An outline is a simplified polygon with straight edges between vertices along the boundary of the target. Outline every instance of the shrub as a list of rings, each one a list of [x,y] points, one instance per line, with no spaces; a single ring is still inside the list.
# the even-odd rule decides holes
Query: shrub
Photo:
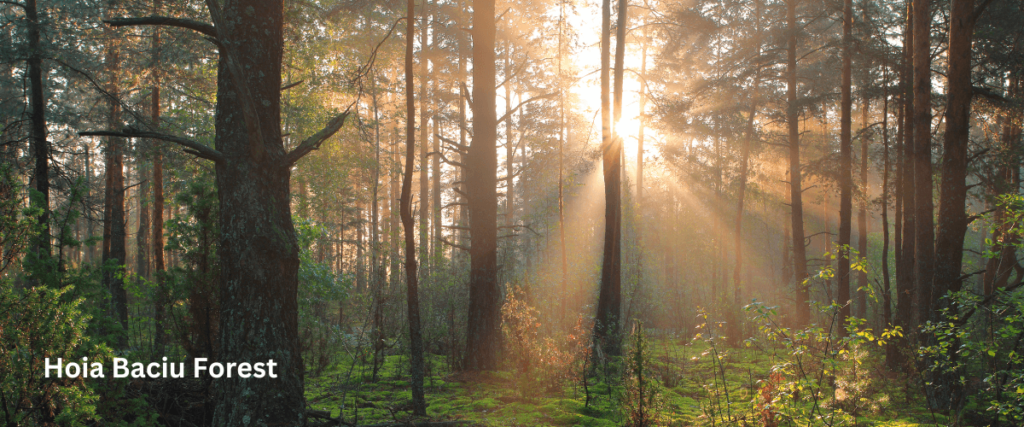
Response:
[[[634,326],[630,345],[625,366],[624,387],[621,401],[622,409],[626,418],[625,425],[632,427],[643,427],[657,425],[660,417],[661,402],[660,395],[660,385],[650,372],[651,359],[648,340],[645,335],[642,323],[638,321]]]
[[[45,376],[45,359],[71,361],[79,361],[88,356],[89,363],[107,361],[112,352],[104,346],[94,344],[84,335],[90,318],[79,309],[82,300],[64,301],[64,295],[71,290],[70,286],[59,290],[44,288],[17,289],[9,283],[0,286],[0,415],[6,425],[80,425],[96,416],[97,393],[81,378]]]

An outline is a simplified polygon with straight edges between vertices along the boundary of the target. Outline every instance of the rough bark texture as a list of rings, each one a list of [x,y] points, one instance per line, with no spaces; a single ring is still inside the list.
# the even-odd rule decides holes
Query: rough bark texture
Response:
[[[809,291],[804,282],[807,276],[806,248],[804,242],[803,216],[799,135],[799,106],[797,96],[797,76],[796,72],[797,60],[796,54],[798,30],[796,16],[796,8],[797,0],[787,0],[787,29],[788,35],[786,80],[787,78],[787,114],[786,118],[788,129],[790,196],[794,275],[795,287],[795,317],[794,322],[797,327],[806,326],[810,319]]]
[[[466,352],[464,368],[470,370],[490,370],[498,368],[498,357],[501,344],[500,317],[500,289],[497,282],[497,148],[497,129],[495,75],[495,0],[478,0],[474,5],[472,53],[473,51],[473,140],[465,162],[466,184],[469,205],[470,249],[470,301],[468,319]]]
[[[292,222],[289,195],[290,165],[286,164],[281,135],[280,103],[283,15],[283,0],[227,0],[222,4],[217,28],[221,45],[216,112],[216,147],[226,159],[216,163],[216,178],[220,208],[220,349],[219,360],[223,362],[247,362],[275,360],[277,378],[221,378],[213,383],[215,407],[213,424],[219,426],[302,425],[304,421],[303,369],[297,326],[297,274],[299,263],[298,245]],[[229,60],[238,65],[229,68]]]
[[[839,179],[840,191],[839,250],[837,264],[838,294],[838,302],[841,306],[838,322],[838,333],[840,337],[847,336],[846,322],[851,313],[850,304],[850,254],[852,215],[852,151],[851,130],[852,96],[851,44],[852,22],[852,0],[843,0],[843,35],[841,83],[840,150],[840,175]]]

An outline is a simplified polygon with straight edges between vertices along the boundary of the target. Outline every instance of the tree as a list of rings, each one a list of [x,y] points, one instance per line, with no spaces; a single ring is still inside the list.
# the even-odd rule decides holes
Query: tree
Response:
[[[297,326],[297,295],[298,245],[290,213],[289,184],[292,165],[320,145],[343,126],[348,110],[334,117],[323,129],[313,134],[287,152],[281,136],[280,103],[284,10],[282,0],[260,0],[248,2],[229,0],[220,5],[208,0],[207,4],[213,24],[168,17],[114,18],[106,21],[110,26],[145,25],[166,25],[192,29],[216,41],[221,52],[218,65],[215,148],[181,137],[152,130],[132,129],[80,133],[101,136],[155,138],[180,144],[190,153],[214,162],[220,209],[221,234],[218,253],[222,270],[220,277],[220,361],[237,362],[273,359],[278,368],[277,378],[222,378],[214,384],[214,424],[226,426],[302,423],[305,418],[302,363]]]
[[[913,143],[914,150],[915,208],[915,273],[917,297],[917,323],[923,323],[929,318],[932,302],[932,278],[934,274],[934,222],[931,150],[931,60],[930,46],[931,12],[930,0],[913,0],[913,92],[914,96],[913,113],[914,136]]]
[[[470,370],[490,370],[498,367],[498,354],[501,345],[500,314],[500,291],[497,280],[497,128],[495,77],[496,67],[494,9],[494,0],[479,0],[474,4],[472,37],[473,77],[472,97],[473,125],[472,143],[469,147],[465,166],[470,235],[470,299],[464,368]]]
[[[419,416],[426,416],[426,406],[423,388],[423,346],[420,322],[417,268],[415,240],[415,227],[411,207],[412,178],[416,154],[415,150],[416,140],[416,108],[414,91],[413,50],[415,34],[415,0],[407,0],[405,68],[406,100],[406,159],[404,171],[400,204],[400,213],[404,229],[407,296],[407,308],[410,336],[410,367],[412,380],[413,414]],[[421,126],[426,126],[426,115],[421,115]],[[424,178],[421,184],[421,191],[426,187]],[[421,166],[425,167],[425,159],[421,156]],[[425,239],[421,239],[421,245],[426,244]],[[422,216],[420,221],[426,221],[426,217]],[[427,203],[423,198],[420,203]],[[424,12],[424,23],[427,17]],[[421,109],[424,104],[421,100]],[[424,30],[424,43],[426,38]]]
[[[800,327],[807,325],[810,319],[810,310],[809,291],[804,281],[808,278],[805,240],[803,227],[802,176],[800,160],[800,144],[799,121],[800,108],[797,92],[797,36],[799,32],[796,15],[797,0],[786,0],[787,15],[787,61],[786,69],[787,91],[787,103],[786,120],[788,132],[790,197],[794,277],[795,283],[795,324]]]
[[[838,303],[841,307],[839,315],[837,331],[840,336],[847,336],[846,322],[851,313],[850,306],[850,254],[852,215],[852,145],[851,141],[852,73],[851,57],[852,29],[852,0],[844,0],[843,5],[842,71],[841,81],[840,166],[840,205],[839,246],[837,276],[838,280]]]
[[[610,34],[611,0],[604,0],[602,16],[601,67],[601,90],[602,142],[601,147],[605,196],[605,226],[600,288],[597,309],[594,338],[607,354],[618,354],[620,350],[618,340],[621,306],[621,143],[616,137],[613,130],[610,85]],[[625,0],[619,0],[618,22],[622,37],[617,37],[616,64],[616,87],[615,106],[616,116],[621,115],[622,62],[620,49],[624,48],[626,9]]]

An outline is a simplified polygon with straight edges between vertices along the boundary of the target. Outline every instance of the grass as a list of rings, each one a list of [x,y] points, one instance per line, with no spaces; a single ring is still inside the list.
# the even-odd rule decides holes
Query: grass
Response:
[[[581,384],[557,383],[525,373],[506,371],[474,373],[447,373],[442,356],[432,356],[427,357],[434,374],[425,380],[429,415],[432,419],[463,420],[490,426],[618,426],[623,422],[617,397],[621,391],[618,367],[610,368],[613,386],[606,383],[601,368],[588,386],[592,395],[588,405]],[[664,338],[653,341],[650,371],[662,384],[661,426],[765,425],[756,401],[774,364],[769,354],[750,348],[719,349],[721,367],[715,376],[714,359],[705,343]],[[877,369],[882,365],[876,354],[863,354],[856,379],[848,373],[828,377],[836,386],[825,385],[820,396],[827,402],[816,412],[807,399],[789,401],[791,414],[810,414],[803,418],[777,418],[779,426],[827,425],[830,419],[836,425],[906,427],[945,424],[946,418],[925,410],[920,395],[907,387],[905,378]],[[406,419],[411,411],[411,399],[407,379],[407,358],[400,355],[387,356],[376,382],[372,379],[369,367],[351,359],[344,360],[316,377],[307,378],[307,402],[314,409],[328,411],[349,423],[368,424]],[[853,416],[839,424],[836,418],[828,418],[834,408]]]

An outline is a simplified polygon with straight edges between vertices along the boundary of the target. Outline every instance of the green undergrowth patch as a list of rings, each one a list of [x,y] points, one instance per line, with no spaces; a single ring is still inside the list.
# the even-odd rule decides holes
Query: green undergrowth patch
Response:
[[[435,420],[466,420],[478,425],[497,426],[617,426],[624,424],[620,401],[622,394],[621,370],[615,362],[608,370],[599,366],[588,379],[589,400],[582,384],[563,383],[555,387],[540,378],[524,378],[520,373],[509,370],[474,373],[450,373],[441,356],[430,356],[432,375],[425,379],[428,416]],[[764,425],[757,402],[777,360],[757,349],[743,346],[718,349],[720,360],[708,356],[708,348],[698,341],[664,338],[653,340],[648,371],[660,384],[661,403],[659,426]],[[400,355],[389,355],[374,378],[368,361],[344,359],[318,376],[306,378],[306,398],[310,408],[330,412],[333,418],[342,415],[344,422],[359,425],[406,420],[411,412],[411,396],[408,380],[408,358]],[[854,422],[839,425],[907,427],[941,424],[946,418],[923,409],[922,399],[898,375],[870,372],[866,366],[875,366],[876,361],[864,361],[861,375],[863,394],[854,397],[860,401]],[[826,423],[800,420],[781,420],[779,426],[818,426]],[[728,413],[712,420],[715,405]],[[831,388],[827,398],[833,399]]]

